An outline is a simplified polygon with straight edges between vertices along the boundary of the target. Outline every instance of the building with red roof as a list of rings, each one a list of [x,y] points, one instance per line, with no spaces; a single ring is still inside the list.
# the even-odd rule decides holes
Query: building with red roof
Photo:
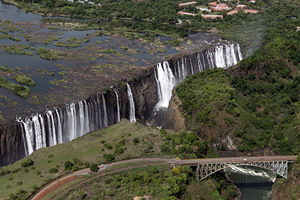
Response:
[[[217,4],[217,2],[212,2],[210,3],[209,4],[209,5],[214,6],[218,5]]]
[[[192,13],[185,12],[181,11],[179,11],[178,14],[183,15],[196,16],[196,14]]]
[[[220,4],[216,4],[215,6],[211,5],[210,8],[212,10],[216,11],[231,10],[232,8],[227,5],[228,4],[222,3]]]
[[[246,7],[246,5],[242,4],[240,4],[235,7],[238,8],[242,9]]]
[[[259,11],[257,10],[245,9],[244,12],[247,13],[251,13],[255,14]]]
[[[229,12],[228,11],[227,15],[232,15],[238,13],[238,10],[233,10]]]
[[[190,2],[182,3],[178,4],[179,6],[183,6],[192,5],[198,3],[195,1]]]
[[[223,15],[202,15],[202,18],[207,19],[215,19],[219,18],[223,19]]]

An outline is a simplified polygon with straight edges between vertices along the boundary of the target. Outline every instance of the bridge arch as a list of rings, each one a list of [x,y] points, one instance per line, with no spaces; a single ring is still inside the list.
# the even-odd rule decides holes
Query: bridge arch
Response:
[[[234,162],[214,163],[202,163],[197,165],[196,174],[197,179],[199,182],[205,179],[211,175],[217,172],[225,169],[230,167],[231,166],[253,166],[270,170],[279,175],[287,179],[288,161],[258,161],[256,162]]]

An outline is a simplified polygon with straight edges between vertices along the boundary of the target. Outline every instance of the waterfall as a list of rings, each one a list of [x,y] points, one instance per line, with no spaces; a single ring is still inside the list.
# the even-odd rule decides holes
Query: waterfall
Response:
[[[104,127],[107,127],[108,125],[107,111],[106,106],[105,98],[103,94],[102,95],[103,103],[104,117]]]
[[[99,118],[98,125],[100,128],[103,128],[102,120],[101,113],[100,98],[98,94],[97,97],[97,102],[98,112],[97,110]]]
[[[154,70],[154,74],[157,85],[158,98],[158,102],[156,106],[157,109],[162,108],[167,108],[169,104],[169,100],[171,99],[172,91],[173,87],[182,81],[189,75],[202,71],[206,69],[219,68],[226,68],[230,67],[234,65],[243,58],[241,52],[239,44],[226,44],[217,46],[213,49],[202,52],[194,56],[189,56],[189,63],[186,57],[179,58],[171,67],[169,61],[163,61],[162,63],[158,63]]]
[[[115,94],[116,94],[117,106],[117,122],[121,121],[120,120],[120,112],[119,99],[117,91],[114,90]]]
[[[130,86],[128,83],[126,83],[127,87],[127,91],[129,103],[130,103],[130,119],[129,117],[130,122],[136,122],[135,112],[135,108],[134,101]]]
[[[84,119],[85,119],[83,123],[85,124],[81,125],[85,128],[83,130],[83,134],[86,133],[88,133],[90,131],[89,128],[89,117],[88,106],[86,100],[83,100],[84,106]]]
[[[23,138],[25,139],[24,144],[25,151],[26,155],[29,155],[35,150],[33,145],[35,144],[34,139],[34,135],[32,126],[34,122],[29,119],[27,118],[26,117],[25,122],[20,119],[17,119],[18,122],[21,123],[22,131],[24,134]]]
[[[22,137],[26,155],[30,155],[34,151],[40,148],[50,146],[64,142],[68,142],[89,132],[102,128],[120,121],[121,116],[120,109],[121,111],[118,92],[114,90],[116,98],[109,99],[110,95],[98,95],[93,98],[72,103],[63,108],[54,108],[42,114],[37,114],[22,120],[17,118],[22,130]],[[235,64],[243,58],[238,44],[224,44],[209,50],[186,57],[179,58],[175,60],[158,63],[154,69],[154,76],[157,84],[158,100],[156,108],[167,108],[172,94],[172,89],[189,75],[208,69],[219,67],[226,68]],[[132,123],[136,121],[134,99],[129,83],[126,83],[127,87],[127,92],[129,104],[129,119]],[[117,111],[116,115],[113,114]]]
[[[98,95],[94,98],[90,98],[87,100],[78,101],[77,103],[71,103],[70,105],[66,105],[65,109],[55,108],[52,110],[48,110],[43,114],[37,114],[30,117],[26,117],[24,120],[16,119],[16,121],[20,124],[22,132],[23,143],[25,150],[25,155],[28,156],[34,151],[40,148],[51,146],[61,143],[70,141],[76,138],[84,135],[89,132],[108,126],[108,124],[113,124],[121,120],[119,98],[117,91],[113,90],[116,96],[116,104],[112,103],[118,107],[108,108],[106,102],[105,95],[102,94],[102,99],[100,95]],[[117,115],[115,120],[113,117],[108,117],[108,110],[117,109]],[[135,121],[135,116],[131,119]],[[130,101],[133,101],[132,97]]]
[[[171,69],[170,68],[169,63],[166,61],[162,62],[164,63],[158,63],[157,66],[157,78],[158,84],[156,85],[160,86],[160,89],[157,91],[160,91],[159,98],[159,102],[157,105],[158,109],[160,107],[167,107],[170,99],[171,99],[172,91],[173,88],[176,84],[176,80],[174,75]],[[181,75],[183,73],[180,73],[180,77]]]
[[[62,131],[61,120],[60,115],[58,109],[55,108],[55,112],[57,117],[57,126],[58,124],[57,132],[58,136],[57,134],[58,139],[56,140],[58,140],[58,144],[63,143],[63,138]]]

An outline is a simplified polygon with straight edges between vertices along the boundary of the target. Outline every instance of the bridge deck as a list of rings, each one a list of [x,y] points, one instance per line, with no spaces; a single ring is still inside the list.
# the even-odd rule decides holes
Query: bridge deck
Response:
[[[186,165],[192,165],[204,163],[224,163],[243,162],[254,162],[273,161],[284,161],[282,160],[291,161],[295,161],[297,160],[297,156],[260,156],[258,157],[232,157],[214,158],[196,159],[178,160],[179,164]]]

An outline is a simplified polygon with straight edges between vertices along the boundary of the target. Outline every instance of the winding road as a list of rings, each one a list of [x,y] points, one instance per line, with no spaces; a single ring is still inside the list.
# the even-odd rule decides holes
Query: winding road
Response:
[[[142,158],[126,160],[120,161],[105,165],[99,165],[98,175],[92,177],[88,179],[83,180],[71,187],[57,195],[58,196],[62,195],[72,189],[79,186],[85,182],[98,177],[101,176],[119,171],[126,170],[134,168],[146,166],[160,164],[167,164],[192,165],[202,163],[215,163],[238,162],[242,162],[265,161],[278,161],[282,160],[295,161],[297,160],[297,156],[262,156],[258,157],[233,157],[217,158],[195,159],[184,160],[176,159],[152,158]],[[86,175],[91,173],[90,168],[86,168],[58,178],[52,181],[41,188],[28,199],[33,200],[40,200],[54,190],[56,190],[65,183],[69,181],[73,181],[77,177],[81,175]],[[135,163],[137,164],[129,167],[124,167],[107,172],[101,172],[104,170],[112,167],[131,163]]]

